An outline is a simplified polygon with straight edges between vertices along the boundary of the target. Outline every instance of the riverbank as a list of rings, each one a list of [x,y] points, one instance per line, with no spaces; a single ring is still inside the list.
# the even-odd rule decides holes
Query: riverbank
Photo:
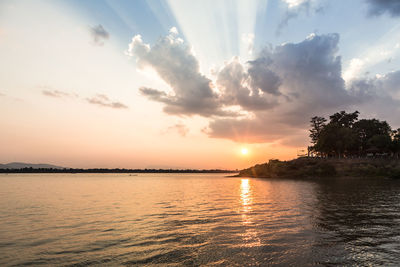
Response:
[[[382,159],[334,159],[312,158],[299,158],[293,160],[287,161],[271,160],[267,163],[262,164],[258,164],[249,168],[240,171],[238,175],[240,177],[275,178],[307,178],[342,177],[383,177],[400,179],[400,160]]]

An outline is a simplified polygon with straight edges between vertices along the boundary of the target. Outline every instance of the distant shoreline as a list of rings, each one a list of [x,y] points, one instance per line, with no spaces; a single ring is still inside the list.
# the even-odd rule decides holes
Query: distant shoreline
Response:
[[[0,173],[238,173],[238,170],[230,170],[212,169],[208,170],[186,169],[117,169],[119,168],[113,169],[105,169],[101,168],[87,169],[82,169],[68,168],[62,169],[40,168],[22,168],[20,169],[0,169]]]

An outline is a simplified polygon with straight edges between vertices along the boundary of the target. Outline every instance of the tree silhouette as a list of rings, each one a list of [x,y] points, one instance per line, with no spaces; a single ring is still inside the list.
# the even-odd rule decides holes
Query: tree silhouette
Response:
[[[397,157],[400,149],[400,129],[392,131],[390,126],[386,121],[382,121],[375,119],[364,119],[358,120],[359,112],[347,113],[343,110],[334,114],[329,117],[329,124],[325,118],[316,116],[311,118],[311,123],[310,136],[312,145],[311,150],[320,156],[327,157],[348,157],[374,155],[385,155],[390,154]]]

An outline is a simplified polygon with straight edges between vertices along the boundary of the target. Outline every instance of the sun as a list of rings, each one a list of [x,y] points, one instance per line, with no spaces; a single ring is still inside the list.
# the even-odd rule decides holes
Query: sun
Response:
[[[242,148],[241,151],[242,156],[243,155],[247,155],[249,151],[248,150],[247,148]]]

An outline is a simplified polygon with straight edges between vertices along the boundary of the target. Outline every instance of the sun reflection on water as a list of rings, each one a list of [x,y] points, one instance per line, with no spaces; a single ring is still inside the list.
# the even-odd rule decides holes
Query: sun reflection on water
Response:
[[[249,179],[241,179],[240,192],[242,193],[240,194],[242,206],[244,212],[247,212],[251,210],[251,205],[253,201],[250,183],[249,184]]]
[[[261,245],[259,237],[259,233],[255,230],[254,219],[251,213],[252,209],[253,199],[253,194],[251,185],[249,179],[241,179],[240,188],[241,214],[243,225],[247,226],[245,230],[241,235],[244,242],[241,246],[250,247],[256,247]]]

